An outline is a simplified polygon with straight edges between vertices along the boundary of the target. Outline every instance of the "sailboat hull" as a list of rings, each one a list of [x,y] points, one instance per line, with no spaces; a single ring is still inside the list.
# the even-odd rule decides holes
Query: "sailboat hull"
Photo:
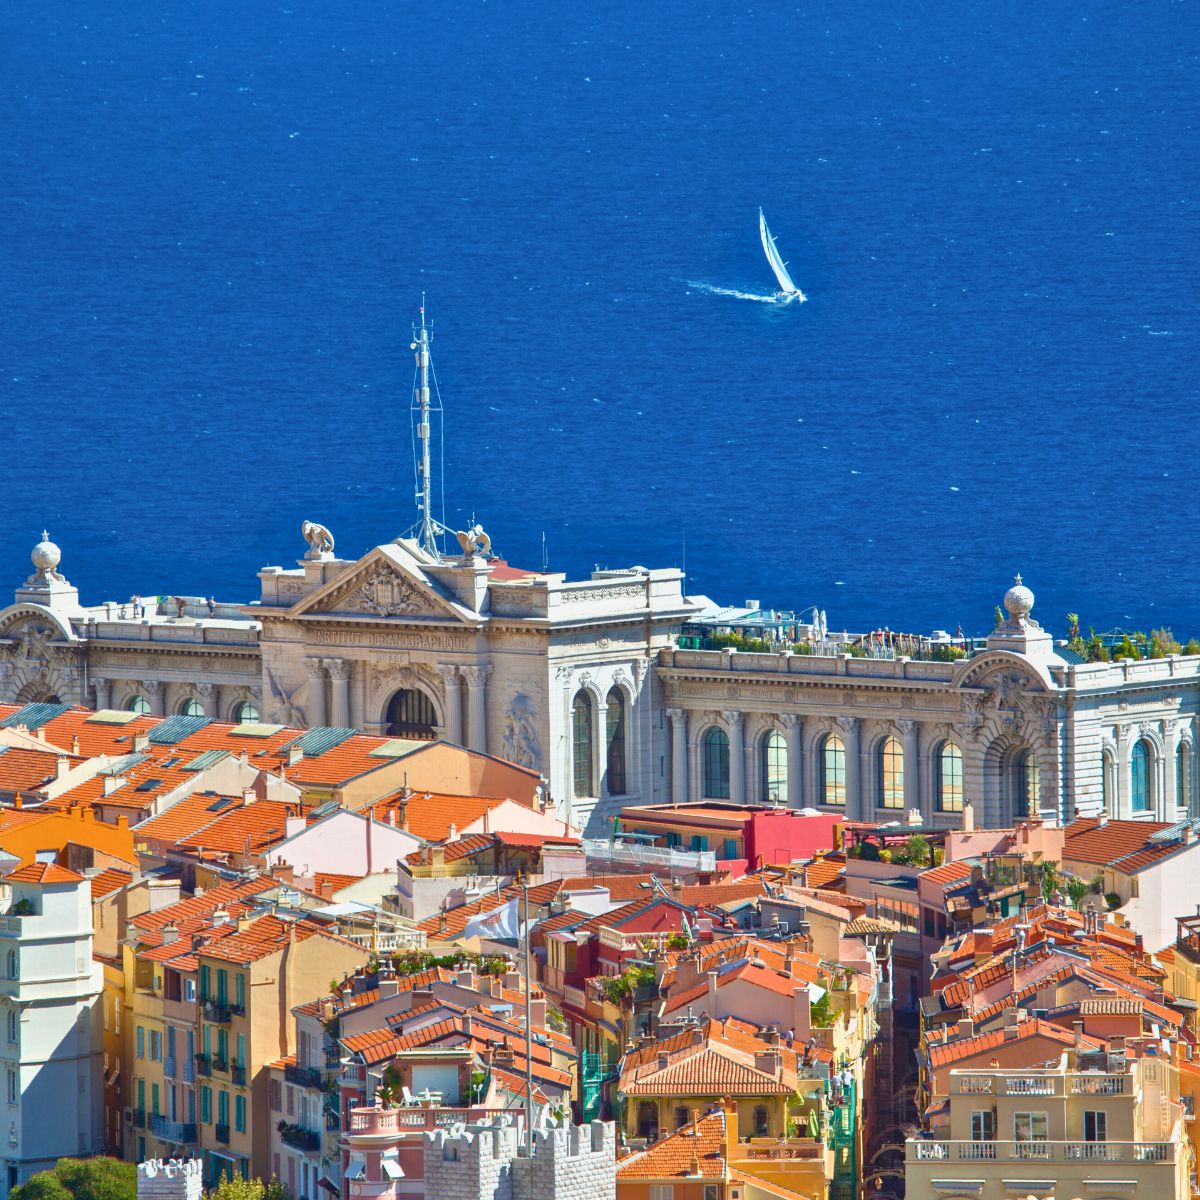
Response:
[[[780,289],[781,298],[804,301],[806,297],[793,281],[779,252],[774,238],[770,231],[761,208],[760,209],[759,220],[760,236],[765,254],[775,276]]]

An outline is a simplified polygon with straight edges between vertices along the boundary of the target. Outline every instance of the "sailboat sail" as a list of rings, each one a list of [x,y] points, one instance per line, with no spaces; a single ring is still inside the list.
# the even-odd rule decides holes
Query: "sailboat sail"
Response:
[[[765,254],[778,282],[781,291],[786,294],[800,295],[800,290],[792,280],[777,248],[775,240],[768,227],[762,210],[760,207],[760,234]]]

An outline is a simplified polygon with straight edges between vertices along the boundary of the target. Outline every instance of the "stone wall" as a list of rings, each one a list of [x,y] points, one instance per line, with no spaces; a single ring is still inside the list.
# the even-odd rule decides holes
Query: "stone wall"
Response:
[[[137,1191],[138,1200],[202,1200],[202,1165],[199,1159],[154,1159],[138,1164]]]

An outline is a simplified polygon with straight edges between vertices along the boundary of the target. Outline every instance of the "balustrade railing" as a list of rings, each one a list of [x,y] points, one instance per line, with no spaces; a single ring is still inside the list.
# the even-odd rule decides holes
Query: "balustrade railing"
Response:
[[[961,1162],[993,1161],[1007,1162],[1044,1161],[1054,1162],[1093,1161],[1129,1163],[1175,1163],[1175,1147],[1173,1142],[1095,1141],[956,1141],[921,1139],[910,1139],[906,1145],[906,1158],[908,1162],[956,1161]]]

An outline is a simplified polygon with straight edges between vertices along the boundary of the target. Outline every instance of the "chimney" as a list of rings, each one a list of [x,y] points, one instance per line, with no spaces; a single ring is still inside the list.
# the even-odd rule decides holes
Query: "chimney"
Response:
[[[710,970],[707,974],[707,991],[708,1015],[714,1018],[718,1017],[718,983],[719,973],[715,970]]]
[[[659,1050],[657,1057],[657,1069],[660,1071],[666,1069],[669,1063],[669,1054],[665,1051]]]
[[[546,1028],[547,1004],[545,997],[540,997],[530,1000],[530,1019],[533,1030]]]
[[[134,753],[139,753],[147,750],[150,746],[150,742],[148,734],[144,732],[134,733],[132,747]]]
[[[975,1033],[975,1027],[973,1018],[964,1016],[958,1022],[958,1031],[959,1037],[965,1039],[974,1037]]]
[[[275,864],[272,870],[273,876],[281,882],[290,887],[294,886],[295,874],[295,870],[294,865],[284,860],[279,860]]]
[[[1082,1046],[1084,1031],[1084,1022],[1081,1020],[1076,1020],[1072,1022],[1074,1035],[1074,1044],[1077,1049]]]
[[[409,797],[406,792],[401,795],[394,811],[397,813],[398,827],[402,830],[407,830],[407,809],[409,801]]]
[[[298,742],[288,746],[287,751],[286,766],[290,767],[298,764],[304,759],[304,753]]]
[[[1004,1011],[1004,1040],[1014,1040],[1018,1035],[1020,1016],[1020,1010],[1013,1006],[1009,1006]]]
[[[256,793],[252,787],[243,788],[242,795],[243,806],[247,806],[251,805],[256,801],[257,797]]]
[[[127,781],[125,776],[121,775],[104,775],[102,785],[102,796],[106,797],[114,793],[126,784]]]
[[[754,1065],[756,1070],[772,1076],[776,1075],[779,1071],[781,1063],[781,1057],[777,1049],[756,1051]]]
[[[394,997],[399,994],[399,986],[398,981],[389,963],[380,974],[378,982],[378,992],[381,1000]]]
[[[161,928],[161,944],[165,946],[173,944],[179,940],[179,931],[177,926],[172,923],[170,923]]]
[[[71,749],[72,756],[79,756],[80,746],[78,735],[74,735],[72,738]]]
[[[451,823],[445,841],[448,843],[458,840],[458,833],[456,823]]]
[[[71,767],[70,761],[68,757],[64,755],[59,755],[56,759],[56,779],[61,779],[70,771]]]
[[[211,914],[211,923],[214,927],[218,927],[228,925],[232,923],[231,915],[225,908],[218,908]]]

